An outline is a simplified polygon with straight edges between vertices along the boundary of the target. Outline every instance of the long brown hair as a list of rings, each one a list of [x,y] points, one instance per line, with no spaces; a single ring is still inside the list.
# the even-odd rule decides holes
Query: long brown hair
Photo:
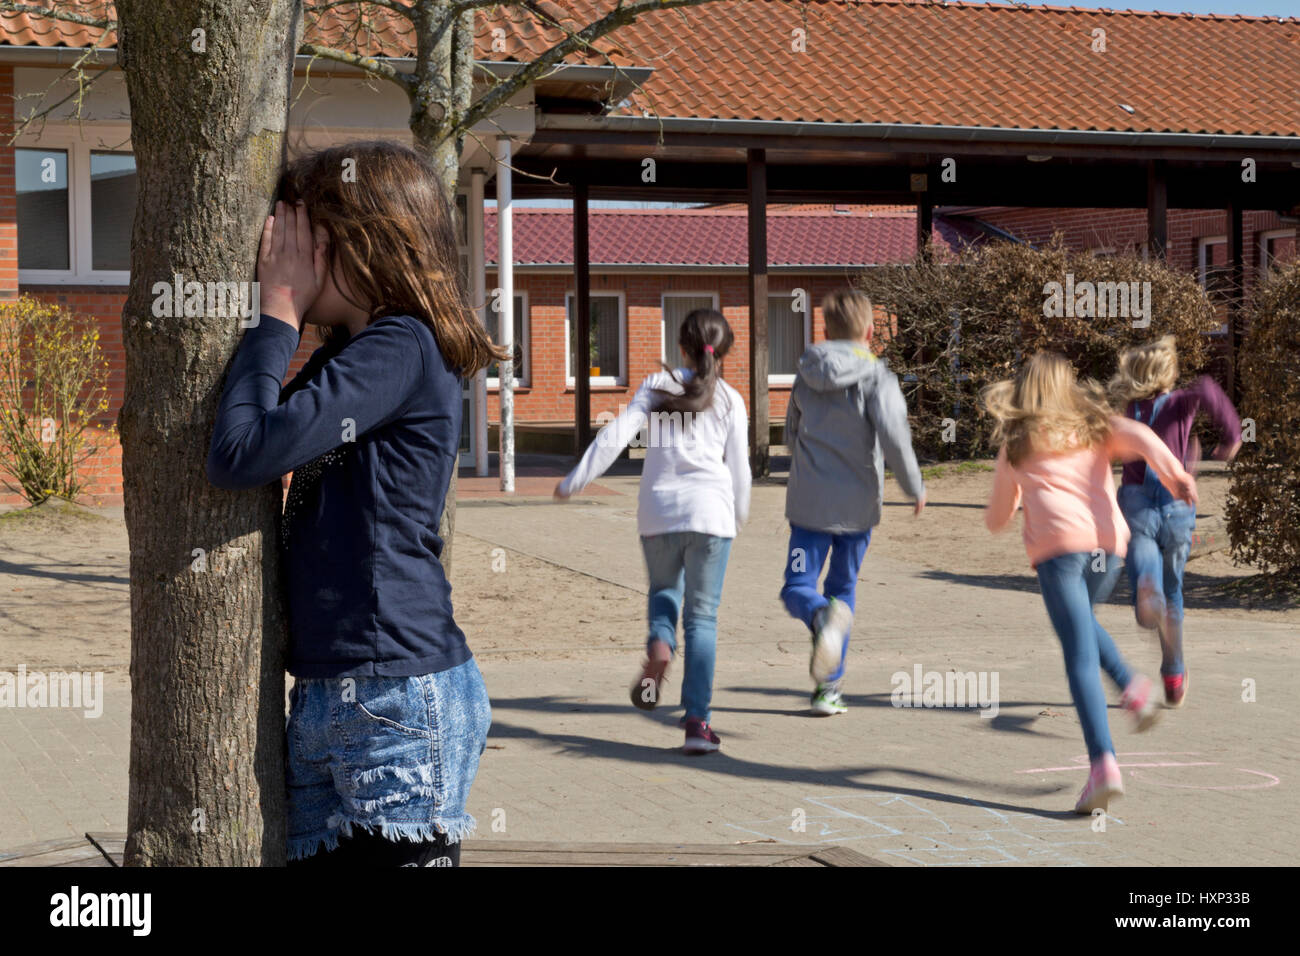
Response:
[[[1110,434],[1110,410],[1101,386],[1090,380],[1079,382],[1074,368],[1064,356],[1054,352],[1040,351],[1032,356],[1020,369],[1015,378],[997,382],[985,388],[982,395],[985,408],[996,419],[992,437],[995,444],[1005,445],[1009,462],[1016,466],[1033,452],[1053,452],[1091,446],[1105,440]]]
[[[370,310],[370,322],[390,315],[411,315],[429,326],[446,361],[463,376],[470,376],[495,360],[507,358],[506,352],[494,345],[470,305],[460,273],[454,213],[433,166],[412,148],[393,141],[352,142],[316,151],[291,163],[281,181],[281,198],[287,202],[303,201],[313,224],[323,226],[329,237],[330,267],[341,275],[340,294],[358,296],[353,305]],[[335,334],[331,328],[322,333],[328,343]]]
[[[712,309],[696,309],[689,313],[682,322],[679,334],[679,344],[694,367],[695,374],[686,380],[680,379],[670,365],[663,366],[683,389],[681,395],[663,390],[656,390],[657,410],[672,412],[699,412],[712,406],[722,362],[734,342],[734,335],[724,315]]]

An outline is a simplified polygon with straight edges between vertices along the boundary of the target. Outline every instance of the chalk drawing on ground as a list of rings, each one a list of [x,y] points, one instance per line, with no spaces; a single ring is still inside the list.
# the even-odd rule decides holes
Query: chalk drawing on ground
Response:
[[[1128,854],[1104,833],[1093,832],[1089,819],[1070,816],[1052,817],[998,809],[964,796],[959,804],[886,793],[833,793],[803,798],[799,805],[806,814],[803,833],[791,830],[793,815],[725,824],[735,830],[784,843],[820,843],[848,845],[883,862],[904,861],[924,866],[977,866],[1040,864],[1080,866],[1103,862],[1111,864]],[[1106,825],[1123,826],[1123,821],[1111,816]]]

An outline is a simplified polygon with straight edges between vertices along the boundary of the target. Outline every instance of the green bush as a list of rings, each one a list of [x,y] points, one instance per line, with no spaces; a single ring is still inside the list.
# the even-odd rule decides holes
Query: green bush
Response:
[[[0,304],[0,473],[8,473],[3,484],[36,505],[53,496],[74,500],[84,486],[78,467],[97,451],[88,430],[108,408],[108,365],[93,322],[29,295]]]

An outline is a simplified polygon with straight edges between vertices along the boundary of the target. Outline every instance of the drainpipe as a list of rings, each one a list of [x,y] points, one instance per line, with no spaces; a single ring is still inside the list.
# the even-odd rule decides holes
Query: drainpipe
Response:
[[[478,313],[480,322],[486,325],[487,296],[484,245],[484,188],[486,169],[472,169],[471,174],[471,189],[469,199],[469,268],[472,299],[479,304]],[[489,470],[486,369],[481,369],[474,377],[471,405],[475,455],[475,474],[479,477],[487,477]]]

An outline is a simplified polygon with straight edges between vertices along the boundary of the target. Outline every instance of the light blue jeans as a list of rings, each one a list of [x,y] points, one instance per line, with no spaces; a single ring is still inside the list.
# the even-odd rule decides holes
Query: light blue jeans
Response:
[[[685,671],[681,694],[686,720],[709,720],[716,655],[717,616],[732,539],[695,532],[677,532],[641,538],[649,577],[647,646],[654,641],[662,641],[675,651],[679,615],[683,625]]]
[[[1121,567],[1116,555],[1095,556],[1087,552],[1064,554],[1038,564],[1036,569],[1048,615],[1062,645],[1069,688],[1081,723],[1089,757],[1094,760],[1107,753],[1114,753],[1108,722],[1106,697],[1100,678],[1103,669],[1121,690],[1126,689],[1133,675],[1109,635],[1096,619],[1092,606],[1098,601],[1104,601],[1112,589]],[[1096,569],[1098,559],[1104,564],[1104,569]]]
[[[491,715],[487,691],[474,658],[456,667],[436,673],[407,677],[298,678],[293,686],[287,727],[288,859],[296,860],[334,849],[356,826],[390,840],[429,841],[444,833],[448,843],[456,843],[475,829],[475,820],[466,810],[466,800],[485,746]]]
[[[1155,494],[1148,485],[1123,485],[1116,497],[1131,531],[1126,563],[1135,603],[1141,582],[1148,581],[1164,599],[1164,612],[1173,626],[1163,647],[1162,674],[1172,675],[1184,673],[1180,624],[1184,617],[1183,578],[1195,524],[1195,508],[1172,497],[1161,485]]]

